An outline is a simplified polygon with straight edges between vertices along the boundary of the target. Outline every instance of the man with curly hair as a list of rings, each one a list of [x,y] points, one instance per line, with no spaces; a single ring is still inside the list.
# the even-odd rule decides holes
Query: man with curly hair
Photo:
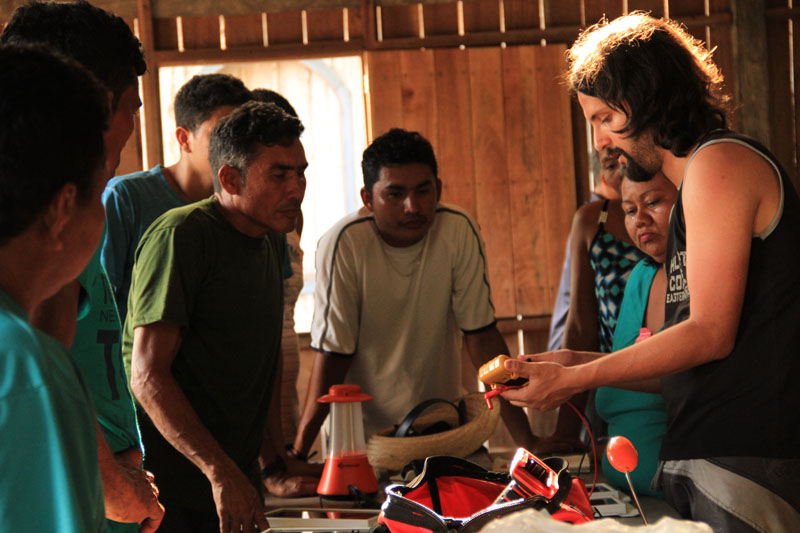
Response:
[[[550,409],[580,390],[607,385],[624,386],[663,394],[669,419],[654,485],[682,515],[709,523],[717,531],[792,531],[800,529],[800,434],[782,406],[800,406],[800,327],[800,283],[795,258],[800,256],[800,201],[784,170],[767,149],[754,140],[726,129],[726,103],[721,91],[722,77],[711,59],[711,53],[674,22],[636,13],[589,28],[570,49],[568,81],[593,129],[596,149],[613,148],[620,153],[632,180],[644,181],[660,170],[680,189],[670,221],[666,268],[665,330],[644,341],[609,355],[565,350],[521,358],[505,365],[531,378],[527,387],[503,394],[514,403]]]

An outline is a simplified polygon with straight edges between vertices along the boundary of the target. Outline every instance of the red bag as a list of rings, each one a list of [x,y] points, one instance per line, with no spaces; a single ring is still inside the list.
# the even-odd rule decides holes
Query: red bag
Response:
[[[551,513],[554,519],[576,523],[594,520],[585,486],[582,481],[573,478],[566,468],[567,462],[560,458],[550,458],[542,462],[557,473],[558,490],[551,498],[538,494],[514,501],[494,503],[512,480],[509,474],[504,472],[491,472],[466,460],[447,456],[427,457],[421,474],[407,485],[392,485],[386,488],[387,497],[378,519],[379,525],[375,531],[382,527],[392,533],[448,533],[455,531],[462,533],[479,532],[489,521],[525,509],[544,509]]]

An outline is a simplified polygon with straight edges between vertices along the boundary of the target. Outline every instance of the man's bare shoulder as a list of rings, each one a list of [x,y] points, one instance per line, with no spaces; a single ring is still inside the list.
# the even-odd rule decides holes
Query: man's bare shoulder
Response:
[[[689,163],[683,183],[684,195],[684,202],[691,209],[691,205],[708,206],[712,203],[722,203],[742,216],[751,218],[752,229],[755,234],[773,218],[780,201],[780,181],[775,169],[765,157],[747,147],[737,143],[723,142],[710,145],[701,149]]]
[[[689,164],[686,173],[687,180],[700,175],[704,176],[703,180],[712,180],[724,185],[730,185],[738,183],[756,188],[777,184],[775,168],[760,154],[747,146],[733,142],[720,142],[703,147],[698,151]]]

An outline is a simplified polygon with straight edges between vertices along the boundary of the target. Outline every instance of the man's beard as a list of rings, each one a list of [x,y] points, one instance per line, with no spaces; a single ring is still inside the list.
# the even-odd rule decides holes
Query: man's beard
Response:
[[[622,175],[636,182],[646,182],[651,180],[654,176],[658,169],[651,171],[647,170],[634,159],[626,152],[619,148],[612,149],[623,156],[625,161],[622,165]]]

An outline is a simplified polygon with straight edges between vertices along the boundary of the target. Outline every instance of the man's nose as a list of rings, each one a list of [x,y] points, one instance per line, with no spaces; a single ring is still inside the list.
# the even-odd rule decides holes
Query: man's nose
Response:
[[[303,199],[306,186],[306,181],[305,177],[298,174],[296,174],[293,179],[289,180],[287,187],[287,195],[292,198],[295,198],[301,200]]]
[[[599,128],[595,127],[593,130],[593,134],[594,146],[597,151],[600,152],[612,146],[611,141],[608,135],[603,131]]]
[[[404,200],[403,204],[404,206],[404,211],[407,213],[415,213],[419,211],[420,207],[419,200],[417,199],[415,194],[408,194]]]

